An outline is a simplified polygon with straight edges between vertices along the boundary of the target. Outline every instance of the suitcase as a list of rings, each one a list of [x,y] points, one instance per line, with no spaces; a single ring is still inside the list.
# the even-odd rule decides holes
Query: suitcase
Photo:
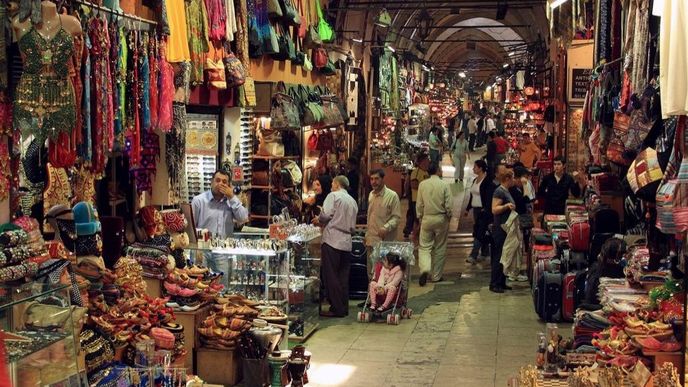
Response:
[[[572,251],[581,252],[588,251],[590,242],[590,224],[587,222],[577,222],[570,225],[569,240],[569,244]]]
[[[561,321],[562,303],[562,275],[559,273],[545,272],[540,278],[533,293],[534,302],[536,311],[539,317],[546,322],[557,322]]]
[[[567,321],[572,321],[577,307],[576,300],[576,280],[577,272],[569,272],[563,276],[562,285],[562,305],[561,310],[562,320]]]
[[[352,239],[352,243],[351,260],[349,282],[349,297],[352,299],[366,299],[368,291],[369,278],[367,264],[368,260],[364,237],[354,236]]]

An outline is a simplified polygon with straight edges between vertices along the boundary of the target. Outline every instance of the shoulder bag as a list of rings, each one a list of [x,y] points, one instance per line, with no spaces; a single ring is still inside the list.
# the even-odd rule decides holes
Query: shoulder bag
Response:
[[[249,58],[259,58],[263,56],[263,39],[261,34],[261,30],[256,15],[251,15],[248,21],[248,40]]]
[[[306,15],[304,14],[302,0],[296,0],[297,2],[298,14],[299,12],[301,22],[299,24],[297,31],[297,36],[301,39],[305,38],[307,29],[310,23],[310,17],[306,18]]]
[[[219,90],[227,89],[226,74],[224,62],[223,60],[213,60],[209,55],[206,59],[205,70],[208,85]]]
[[[230,88],[240,86],[245,83],[246,74],[246,70],[242,63],[235,55],[230,48],[226,47],[227,54],[223,59],[224,64],[226,73],[226,79],[227,87]],[[225,46],[229,46],[228,44]]]
[[[327,52],[323,47],[318,47],[313,50],[313,56],[314,64],[315,68],[319,69],[325,67],[328,63],[329,60]]]
[[[297,26],[301,25],[301,18],[299,13],[295,5],[292,0],[279,0],[282,9],[283,17],[284,22],[290,25]]]
[[[318,24],[317,28],[318,30],[318,34],[320,38],[323,43],[330,43],[334,42],[336,37],[335,32],[329,24],[325,19],[323,14],[321,5],[319,0],[315,0],[317,9],[318,19]]]
[[[283,27],[278,23],[275,29],[277,37],[278,47],[278,51],[270,56],[275,60],[282,61],[289,59],[290,55],[290,48],[289,46],[290,40],[288,35],[284,33]],[[291,42],[291,43],[293,47],[293,42]]]
[[[276,92],[272,98],[270,115],[271,119],[271,129],[297,129],[301,128],[298,109],[293,98],[287,94],[286,86],[282,81],[278,82]]]

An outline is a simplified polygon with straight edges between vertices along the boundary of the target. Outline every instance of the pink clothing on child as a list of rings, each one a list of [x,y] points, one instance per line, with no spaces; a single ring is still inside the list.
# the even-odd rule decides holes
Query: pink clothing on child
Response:
[[[404,274],[400,266],[396,266],[390,269],[388,269],[383,266],[380,271],[377,281],[374,280],[370,282],[369,289],[369,293],[371,301],[371,307],[375,307],[377,304],[377,299],[378,295],[376,291],[378,287],[383,287],[385,290],[385,300],[382,306],[386,308],[390,305],[403,278]]]

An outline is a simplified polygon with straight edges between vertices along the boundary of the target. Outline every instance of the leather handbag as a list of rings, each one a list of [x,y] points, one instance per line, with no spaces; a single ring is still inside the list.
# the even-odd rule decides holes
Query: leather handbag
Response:
[[[303,43],[305,48],[315,48],[323,44],[323,42],[320,37],[315,26],[311,25],[307,29],[304,39]]]
[[[246,70],[244,66],[238,58],[234,54],[231,50],[226,50],[227,54],[223,59],[224,64],[226,73],[226,79],[227,87],[231,88],[243,85],[245,83],[246,75]]]
[[[278,23],[275,29],[275,33],[277,34],[278,50],[276,53],[269,55],[275,60],[284,61],[290,58],[290,48],[289,46],[290,40],[289,36],[285,34],[281,26]],[[293,42],[291,42],[292,46],[293,51]]]
[[[318,68],[318,72],[326,76],[331,76],[336,75],[336,67],[333,61],[328,58],[326,63],[325,66],[320,67]]]
[[[309,72],[313,70],[313,65],[308,55],[309,54],[304,53],[304,58],[303,69]]]
[[[227,88],[226,76],[225,71],[225,66],[223,60],[218,60],[216,61],[209,57],[206,59],[205,68],[206,78],[208,85],[219,90],[223,90]]]
[[[326,66],[327,65],[329,60],[328,57],[327,51],[323,48],[322,47],[318,47],[313,50],[313,59],[315,68],[319,69]]]
[[[608,160],[617,164],[622,165],[628,165],[630,164],[623,156],[625,149],[623,142],[620,138],[614,136],[609,143],[607,147],[606,155]]]
[[[28,329],[44,329],[56,330],[64,331],[72,328],[68,325],[71,317],[73,327],[80,327],[80,321],[84,316],[86,312],[86,308],[77,306],[65,307],[49,304],[44,304],[37,302],[31,302],[26,309],[24,313],[23,320],[24,326]]]
[[[276,92],[272,98],[270,114],[271,120],[271,129],[300,129],[300,119],[298,109],[293,98],[287,94],[286,86],[282,81],[278,82]]]
[[[279,0],[282,9],[283,17],[284,22],[290,25],[297,26],[301,25],[301,17],[295,5],[292,0]]]
[[[639,109],[635,109],[631,113],[627,131],[627,136],[624,146],[625,144],[626,149],[638,149],[648,135],[654,124],[654,121],[648,119],[643,108]]]
[[[614,114],[613,127],[614,136],[620,138],[624,144],[628,134],[628,130],[630,121],[630,116],[625,114],[621,112],[616,111]]]
[[[249,57],[254,58],[259,58],[263,56],[263,39],[261,35],[260,28],[256,17],[252,16],[248,22],[248,39]]]
[[[306,32],[308,28],[310,20],[310,15],[307,19],[305,13],[304,15],[302,0],[295,0],[299,3],[297,3],[298,13],[299,13],[301,22],[300,22],[297,30],[297,34],[298,38],[302,39],[306,37]]]
[[[283,17],[284,16],[281,5],[279,0],[267,0],[267,15],[272,19],[278,19]]]
[[[336,36],[334,30],[325,19],[322,10],[321,5],[319,0],[316,0],[316,6],[318,18],[318,25],[317,27],[320,38],[323,43],[331,43],[335,41]]]
[[[337,107],[335,102],[337,97],[329,93],[325,92],[320,97],[322,101],[323,110],[325,114],[324,123],[325,126],[336,126],[344,124],[344,116],[342,116],[341,110]]]
[[[318,148],[318,142],[319,136],[317,131],[312,131],[309,138],[308,137],[307,145],[307,149],[310,151],[316,151]]]

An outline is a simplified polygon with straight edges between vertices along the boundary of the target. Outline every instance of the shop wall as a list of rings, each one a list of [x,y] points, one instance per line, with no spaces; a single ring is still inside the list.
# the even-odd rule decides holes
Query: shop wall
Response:
[[[566,89],[566,96],[568,104],[566,111],[566,119],[565,156],[567,160],[567,167],[570,172],[584,167],[587,161],[586,156],[586,146],[583,133],[581,133],[582,127],[582,108],[585,95],[585,91],[589,82],[588,75],[593,66],[593,59],[594,45],[592,40],[586,41],[575,41],[567,51],[567,55],[566,72],[567,76]]]
[[[274,82],[282,81],[289,84],[318,85],[325,85],[325,77],[318,74],[314,71],[309,72],[304,70],[301,66],[292,65],[290,61],[275,61],[265,56],[260,59],[252,59],[250,65],[251,75],[255,81]]]

